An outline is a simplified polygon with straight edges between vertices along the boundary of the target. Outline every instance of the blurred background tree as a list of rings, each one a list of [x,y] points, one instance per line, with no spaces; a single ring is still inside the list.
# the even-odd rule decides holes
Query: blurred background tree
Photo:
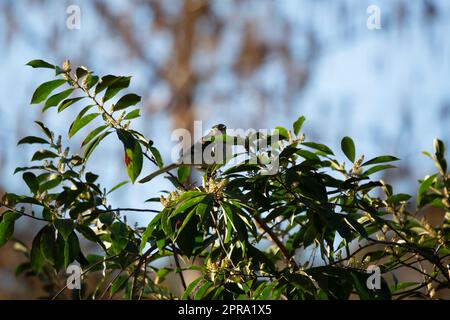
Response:
[[[0,116],[3,128],[0,132],[0,187],[12,191],[23,190],[20,179],[10,179],[14,168],[29,157],[27,153],[15,148],[16,141],[26,134],[25,130],[39,112],[38,108],[28,107],[29,92],[44,80],[23,66],[27,61],[39,57],[58,64],[68,57],[76,64],[87,65],[99,73],[110,72],[133,75],[133,89],[143,96],[146,113],[141,130],[158,141],[166,141],[173,127],[193,130],[193,120],[204,120],[204,129],[215,123],[224,122],[231,128],[269,128],[282,123],[288,123],[300,114],[306,114],[308,131],[313,133],[313,137],[333,147],[337,147],[342,136],[351,135],[367,155],[390,153],[404,159],[399,175],[382,177],[390,182],[396,179],[400,184],[400,191],[412,191],[411,183],[428,171],[428,163],[420,154],[437,135],[448,143],[450,132],[447,124],[450,113],[450,97],[448,87],[450,76],[448,29],[450,5],[446,0],[434,1],[381,0],[377,1],[325,0],[134,0],[130,1],[80,0],[54,2],[47,0],[8,0],[0,2],[0,67],[3,75],[0,79],[0,93],[5,99],[0,100]],[[36,297],[35,287],[24,278],[15,279],[10,271],[17,258],[8,246],[0,250],[0,297]],[[103,174],[102,184],[112,186],[126,178],[122,169],[122,151],[118,145],[116,158],[102,158],[102,152],[98,152],[95,171]],[[131,192],[118,194],[114,201],[125,205],[142,201],[142,197],[169,186],[162,178],[157,184],[129,188]],[[381,13],[382,30],[367,30],[367,7],[371,4],[379,5]],[[78,5],[81,10],[81,29],[70,30],[66,26],[68,5]],[[45,120],[57,130],[67,126],[52,119]],[[172,145],[158,146],[169,157]],[[24,224],[20,230],[25,235],[32,230]],[[147,222],[149,217],[140,217],[137,222]]]

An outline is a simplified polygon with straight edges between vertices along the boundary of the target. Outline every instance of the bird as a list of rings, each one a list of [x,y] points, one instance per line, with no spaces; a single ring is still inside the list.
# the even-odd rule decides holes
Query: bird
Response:
[[[226,125],[222,124],[217,124],[212,127],[208,134],[203,137],[189,148],[182,152],[180,157],[177,161],[158,170],[148,175],[139,181],[139,183],[144,183],[148,182],[157,176],[183,165],[191,165],[195,166],[199,169],[208,170],[212,165],[224,162],[226,153],[225,144],[223,141],[223,151],[221,155],[219,153],[220,161],[213,162],[206,157],[211,157],[211,153],[215,154],[217,143],[213,142],[215,137],[226,135]]]

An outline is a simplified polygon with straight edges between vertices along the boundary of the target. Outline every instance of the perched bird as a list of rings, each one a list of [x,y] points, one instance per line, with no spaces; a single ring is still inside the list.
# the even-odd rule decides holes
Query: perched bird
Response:
[[[140,180],[139,183],[145,183],[151,180],[157,176],[174,169],[182,165],[193,165],[200,169],[209,169],[213,163],[204,158],[211,156],[204,153],[212,150],[213,154],[217,145],[213,138],[219,136],[226,135],[226,127],[223,123],[217,125],[213,126],[209,133],[206,135],[199,141],[194,144],[189,148],[183,151],[180,157],[176,162],[162,168],[154,172]],[[226,154],[225,143],[223,140],[222,143],[223,147],[220,161],[215,163],[223,163]]]

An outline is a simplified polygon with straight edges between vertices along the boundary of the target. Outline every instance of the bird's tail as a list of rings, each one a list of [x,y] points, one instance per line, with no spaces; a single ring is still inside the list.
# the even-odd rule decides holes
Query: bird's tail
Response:
[[[138,182],[141,183],[145,183],[151,180],[157,176],[164,173],[174,169],[178,167],[181,164],[174,163],[170,165],[169,165],[158,170],[145,177]]]

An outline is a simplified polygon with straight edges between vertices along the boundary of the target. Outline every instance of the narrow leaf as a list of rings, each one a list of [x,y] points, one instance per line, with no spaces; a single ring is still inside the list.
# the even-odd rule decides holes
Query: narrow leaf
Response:
[[[75,120],[71,125],[69,129],[69,133],[68,134],[69,138],[73,137],[77,132],[92,121],[98,116],[99,116],[99,113],[91,113],[93,114],[89,114],[80,118],[75,119]]]
[[[30,103],[32,104],[36,104],[41,102],[45,100],[52,91],[60,86],[65,83],[66,83],[66,80],[58,79],[46,82],[40,85],[35,91],[33,95]]]
[[[119,100],[114,106],[113,110],[116,111],[124,109],[128,107],[136,105],[137,103],[141,101],[141,97],[135,94],[129,94],[125,95],[121,98]]]

